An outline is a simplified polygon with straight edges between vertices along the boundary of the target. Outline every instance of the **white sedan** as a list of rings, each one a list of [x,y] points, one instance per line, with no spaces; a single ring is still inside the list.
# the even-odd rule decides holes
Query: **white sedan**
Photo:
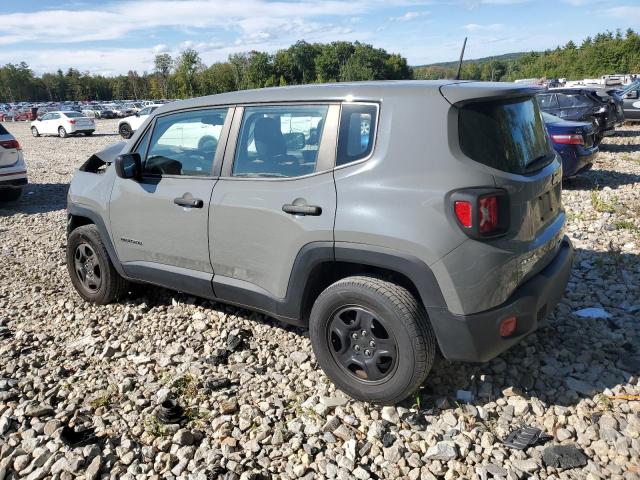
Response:
[[[31,131],[33,136],[37,137],[41,135],[57,135],[62,138],[65,138],[71,134],[76,134],[81,133],[87,135],[91,135],[95,130],[95,125],[94,120],[85,116],[81,113],[73,111],[56,111],[47,113],[31,123]]]
[[[22,150],[18,141],[0,124],[0,202],[5,201],[14,201],[18,199],[22,192],[22,187],[27,184],[27,171]]]
[[[145,107],[137,113],[131,116],[125,118],[119,121],[118,130],[119,134],[125,139],[129,139],[133,134],[144,122],[151,114],[154,110],[163,105],[157,104],[153,104]]]

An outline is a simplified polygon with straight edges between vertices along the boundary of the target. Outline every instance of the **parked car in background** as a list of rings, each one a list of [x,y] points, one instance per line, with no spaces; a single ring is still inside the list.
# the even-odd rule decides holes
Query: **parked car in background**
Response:
[[[100,116],[101,119],[111,119],[118,118],[118,114],[117,113],[112,107],[108,106],[101,105]]]
[[[82,113],[73,111],[59,111],[48,113],[31,123],[31,131],[33,136],[37,137],[41,135],[57,135],[63,139],[72,134],[78,134],[91,135],[95,130],[95,125],[94,120],[83,115]]]
[[[119,118],[123,118],[134,114],[135,112],[134,108],[130,106],[124,105],[120,105],[113,108]]]
[[[592,166],[599,149],[595,141],[595,130],[592,122],[577,122],[564,120],[556,116],[542,112],[543,119],[555,151],[559,153],[562,159],[563,171],[563,178],[573,177],[580,173],[589,170]]]
[[[119,134],[125,139],[129,139],[133,134],[156,109],[163,105],[153,105],[153,104],[145,107],[139,112],[134,115],[125,118],[119,121],[118,130]]]
[[[636,85],[630,90],[624,94],[623,99],[623,104],[625,119],[631,121],[640,121],[640,84]]]
[[[86,105],[81,109],[81,113],[87,117],[99,119],[101,116],[103,110],[101,106],[99,105]]]
[[[4,126],[0,125],[0,201],[14,201],[18,199],[22,193],[22,189],[27,183],[27,171],[21,147],[18,141],[8,132]]]
[[[82,299],[102,305],[126,295],[128,281],[146,282],[259,311],[290,323],[307,327],[317,362],[339,389],[360,400],[386,404],[402,401],[424,383],[437,353],[456,361],[485,362],[513,346],[539,327],[561,298],[570,276],[573,249],[564,233],[565,215],[562,205],[561,163],[550,144],[535,96],[539,89],[508,83],[443,81],[367,82],[251,90],[191,99],[159,108],[130,139],[95,154],[76,171],[69,188],[66,257],[71,282]],[[411,126],[423,125],[426,117],[430,125],[415,136]]]
[[[596,93],[588,89],[576,88],[567,89],[551,89],[543,93],[538,94],[538,100],[542,111],[557,116],[564,120],[592,122],[596,130],[596,144],[599,144],[604,136],[611,135],[615,132],[615,124],[616,120],[615,107],[608,102],[600,99]]]

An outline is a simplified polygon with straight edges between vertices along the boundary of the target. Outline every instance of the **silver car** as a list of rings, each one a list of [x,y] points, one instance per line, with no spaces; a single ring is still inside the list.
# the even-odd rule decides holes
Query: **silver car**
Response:
[[[425,381],[438,350],[446,358],[459,361],[488,361],[537,329],[562,296],[569,277],[574,250],[563,232],[565,216],[561,201],[561,162],[552,149],[532,88],[513,84],[449,81],[343,83],[235,92],[177,102],[158,108],[129,139],[92,156],[77,172],[69,189],[67,261],[71,281],[83,299],[104,305],[126,295],[129,281],[145,282],[252,309],[308,329],[316,359],[333,383],[355,398],[380,403],[395,403],[407,397]]]
[[[28,183],[27,176],[27,170],[21,146],[17,140],[10,134],[2,124],[0,124],[0,201],[15,201],[21,196],[22,188]]]

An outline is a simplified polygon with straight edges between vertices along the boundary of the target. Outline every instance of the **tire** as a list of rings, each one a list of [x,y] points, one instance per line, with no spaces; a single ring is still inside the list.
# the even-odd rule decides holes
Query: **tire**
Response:
[[[31,132],[33,137],[39,137],[40,135],[36,127],[31,127]]]
[[[134,132],[133,131],[128,123],[124,123],[119,126],[119,133],[124,139],[128,139],[132,137]]]
[[[396,404],[417,390],[425,380],[433,364],[436,351],[435,337],[424,307],[408,290],[396,284],[375,277],[355,276],[343,279],[331,285],[321,293],[314,303],[310,318],[309,334],[316,359],[326,374],[337,387],[355,399],[382,404]],[[359,368],[367,362],[369,369]]]
[[[102,305],[114,302],[126,294],[128,287],[128,282],[118,274],[113,265],[96,226],[91,224],[79,227],[71,232],[68,237],[66,254],[68,271],[72,282],[76,290],[81,297],[89,302]]]
[[[95,132],[93,131],[88,131],[84,132],[85,136],[90,136]]]
[[[0,201],[4,202],[7,201],[9,202],[16,201],[21,197],[22,193],[22,188],[0,188]]]
[[[65,127],[59,127],[58,132],[59,137],[62,138],[67,138],[68,136],[68,134],[64,128]]]

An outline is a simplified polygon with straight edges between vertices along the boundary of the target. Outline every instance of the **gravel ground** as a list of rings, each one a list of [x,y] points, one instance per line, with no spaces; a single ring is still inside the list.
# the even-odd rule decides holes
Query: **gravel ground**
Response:
[[[105,306],[88,305],[75,294],[67,275],[64,258],[66,189],[74,171],[89,155],[116,140],[116,121],[101,121],[93,138],[31,138],[27,123],[6,125],[23,145],[31,182],[20,202],[0,207],[0,480],[18,478],[129,478],[285,478],[406,478],[413,479],[454,478],[640,479],[640,257],[640,125],[624,127],[617,136],[605,140],[595,169],[566,185],[563,201],[569,213],[568,231],[576,248],[574,267],[566,295],[545,326],[516,347],[487,364],[473,365],[437,361],[421,394],[399,406],[383,408],[343,398],[316,365],[305,330],[292,328],[257,314],[152,287],[140,287],[120,304]],[[508,433],[523,424],[539,427],[550,437],[523,451],[507,448],[502,442]],[[157,404],[170,393],[175,394],[187,420],[181,424],[164,424],[156,419]],[[576,311],[595,307],[598,318],[581,318]],[[241,341],[226,361],[220,350]]]

